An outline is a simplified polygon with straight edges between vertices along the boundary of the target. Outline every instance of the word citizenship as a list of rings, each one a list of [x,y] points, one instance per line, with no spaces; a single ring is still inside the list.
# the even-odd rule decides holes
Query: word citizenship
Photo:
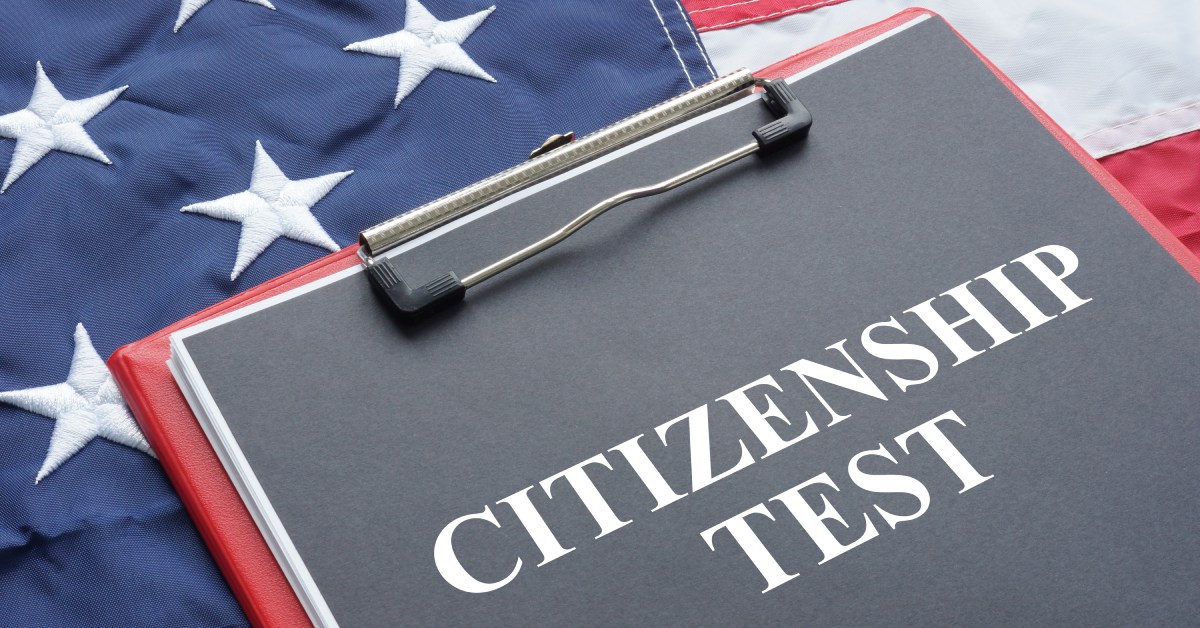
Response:
[[[578,548],[564,546],[542,513],[554,507],[554,498],[570,492],[581,502],[597,526],[597,540],[632,524],[631,513],[617,513],[593,480],[597,473],[616,473],[611,460],[620,457],[631,472],[622,474],[656,501],[649,513],[663,509],[820,433],[852,416],[836,411],[825,396],[833,387],[883,401],[933,380],[944,367],[934,350],[917,343],[891,341],[923,327],[954,357],[950,366],[960,365],[1021,336],[1093,300],[1079,296],[1064,280],[1079,269],[1079,258],[1067,246],[1047,244],[891,317],[867,326],[856,336],[865,354],[890,366],[876,382],[846,349],[849,336],[825,348],[839,357],[838,368],[804,358],[755,380],[717,398],[748,428],[751,441],[715,442],[710,436],[710,404],[706,403],[495,502],[447,523],[435,538],[433,556],[438,572],[449,585],[468,593],[494,592],[520,577],[527,559],[538,559],[538,568],[568,556]],[[767,503],[775,503],[790,515],[823,554],[820,565],[880,535],[879,529],[865,513],[865,532],[853,542],[843,543],[831,532],[831,522],[847,528],[844,517],[829,503],[826,492],[840,490],[831,477],[824,472],[723,521],[704,527],[698,536],[713,552],[722,544],[742,550],[766,582],[764,594],[797,576],[779,563],[750,526],[750,520],[776,520]],[[467,570],[455,549],[455,532],[465,526],[522,527],[541,556],[517,556],[490,573],[508,573],[504,578],[487,580]],[[859,467],[863,458],[876,457],[898,463],[893,453],[882,444],[852,456],[847,468],[848,479],[859,489],[874,494],[908,494],[920,504],[913,513],[895,513],[874,505],[875,514],[890,528],[920,516],[928,509],[930,494],[921,482],[909,476],[868,474]],[[909,455],[909,442],[920,438],[962,484],[961,494],[993,477],[981,474],[948,438],[942,426],[965,423],[950,410],[892,438],[902,454]],[[785,385],[803,385],[818,402],[828,419],[823,428],[808,410],[802,418],[785,416],[770,395],[785,392]],[[691,486],[673,486],[654,463],[656,450],[670,446],[687,448]],[[1023,318],[1023,329],[1011,330],[976,295],[987,289],[1003,298],[1012,312]],[[1013,280],[1021,272],[1023,283],[1041,285],[1059,301],[1051,312],[1044,311]],[[739,452],[736,462],[726,468],[714,468],[712,453],[716,447]],[[934,306],[944,311],[956,305],[966,315],[949,321]],[[819,493],[819,511],[804,494]],[[991,340],[983,348],[981,331]],[[962,332],[972,328],[977,332],[965,338]]]

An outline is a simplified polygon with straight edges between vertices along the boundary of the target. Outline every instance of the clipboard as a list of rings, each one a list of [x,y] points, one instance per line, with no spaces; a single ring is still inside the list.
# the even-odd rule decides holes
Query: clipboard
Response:
[[[168,338],[171,333],[302,286],[363,262],[356,248],[348,248],[194,315],[146,339],[119,349],[108,362],[132,411],[137,418],[227,579],[251,621],[259,625],[298,625],[308,621],[307,616],[181,394],[165,364],[169,354]],[[1194,277],[1200,278],[1200,264],[1108,174],[1010,82],[988,65],[1056,138]],[[921,16],[933,15],[924,10],[912,10],[781,62],[758,73],[761,77],[781,77],[808,68]]]

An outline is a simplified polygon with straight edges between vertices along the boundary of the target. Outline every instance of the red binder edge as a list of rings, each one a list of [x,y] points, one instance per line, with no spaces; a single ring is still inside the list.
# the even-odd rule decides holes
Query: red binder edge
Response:
[[[359,263],[354,247],[348,247],[226,300],[178,322],[142,340],[117,348],[107,363],[127,403],[231,589],[250,622],[256,626],[310,626],[310,620],[206,436],[166,365],[170,355],[169,334],[244,306],[293,289]]]
[[[255,626],[302,626],[311,622],[183,396],[166,364],[170,354],[169,337],[171,333],[301,286],[359,263],[353,245],[203,310],[145,338],[117,349],[107,362],[128,404],[248,619]],[[1200,281],[1200,261],[1109,173],[976,48],[967,42],[969,47],[1059,141],[1185,269]],[[758,75],[766,77],[783,77],[793,75],[918,18],[937,14],[915,7],[766,67]]]

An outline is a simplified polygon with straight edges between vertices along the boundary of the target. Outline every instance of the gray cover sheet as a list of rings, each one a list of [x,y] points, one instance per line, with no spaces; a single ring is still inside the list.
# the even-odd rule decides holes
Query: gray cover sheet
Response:
[[[1194,280],[1087,174],[940,20],[929,20],[798,82],[794,88],[816,118],[809,142],[793,154],[742,163],[695,185],[616,209],[558,248],[468,293],[468,303],[425,325],[404,328],[388,317],[360,274],[188,338],[185,345],[318,586],[341,625],[597,625],[1195,625],[1200,609],[1200,462],[1197,427],[1200,293]],[[399,258],[399,268],[415,283],[449,269],[464,274],[534,239],[614,190],[659,179],[747,140],[764,113],[755,104],[694,128],[469,224]],[[907,309],[1043,245],[1069,246],[1080,262],[1065,283],[1090,302],[1069,311],[1027,273],[1012,272],[1013,281],[1054,319],[995,347],[976,323],[958,328],[981,354],[961,364]],[[824,472],[841,490],[812,485],[802,493],[818,513],[825,497],[847,523],[824,522],[842,544],[861,537],[868,517],[879,536],[821,564],[822,551],[775,496]],[[821,432],[771,456],[727,403],[715,399],[770,374],[782,389],[754,388],[749,396],[762,410],[767,394],[792,424],[773,423],[782,438],[798,436],[809,411]],[[708,403],[713,473],[733,467],[742,441],[757,462],[693,494],[687,428],[675,424],[663,446],[654,428]],[[816,380],[813,386],[836,411],[853,416],[836,423],[798,376],[780,369],[803,358],[847,370],[845,358],[825,348],[847,338],[846,349],[887,396],[886,401]],[[501,580],[520,557],[523,566],[512,582],[490,593],[465,593],[449,585],[434,565],[434,543],[444,525],[488,506],[501,526],[470,520],[452,538],[464,567],[481,581]],[[864,471],[916,477],[929,491],[928,511],[891,529],[874,506],[905,516],[918,510],[915,496],[864,491],[847,474],[852,455],[884,445],[897,462],[863,460]],[[875,359],[859,343],[863,328],[894,316],[910,333],[879,333],[877,338],[926,346],[939,358],[938,376],[902,393],[884,371],[915,381],[926,372],[921,363]],[[700,532],[762,503],[772,515],[745,519],[792,580],[771,589],[727,531],[717,532],[710,550]],[[537,483],[602,452],[613,469],[589,465],[588,475],[617,516],[633,522],[598,539],[598,523],[563,479],[549,497]],[[965,424],[937,424],[986,481],[969,489],[918,436],[905,454],[893,438],[952,409]],[[542,555],[503,498],[532,485],[528,495],[568,554],[538,567]],[[681,499],[661,508],[614,446],[641,434],[642,449]],[[972,284],[980,300],[1014,333],[1028,325],[994,290]],[[934,304],[952,322],[964,311],[942,298]]]

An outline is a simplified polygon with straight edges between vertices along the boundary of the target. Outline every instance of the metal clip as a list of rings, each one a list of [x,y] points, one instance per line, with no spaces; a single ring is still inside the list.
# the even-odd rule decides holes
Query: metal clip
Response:
[[[703,114],[740,97],[757,84],[751,71],[739,69],[661,103],[508,169],[368,228],[360,233],[360,255],[364,260],[382,253],[429,231],[588,161],[598,158],[671,126]]]
[[[666,192],[755,153],[774,149],[807,136],[812,120],[811,115],[783,80],[760,81],[764,90],[763,99],[766,106],[777,118],[752,132],[754,141],[653,185],[625,190],[596,204],[554,232],[519,250],[460,279],[453,273],[448,273],[418,288],[411,288],[399,276],[389,259],[366,257],[367,274],[376,290],[386,298],[402,318],[417,318],[446,305],[462,301],[467,290],[559,243],[605,212],[625,202]],[[540,150],[551,150],[562,145],[561,135],[549,139]],[[558,144],[546,149],[557,138]]]

